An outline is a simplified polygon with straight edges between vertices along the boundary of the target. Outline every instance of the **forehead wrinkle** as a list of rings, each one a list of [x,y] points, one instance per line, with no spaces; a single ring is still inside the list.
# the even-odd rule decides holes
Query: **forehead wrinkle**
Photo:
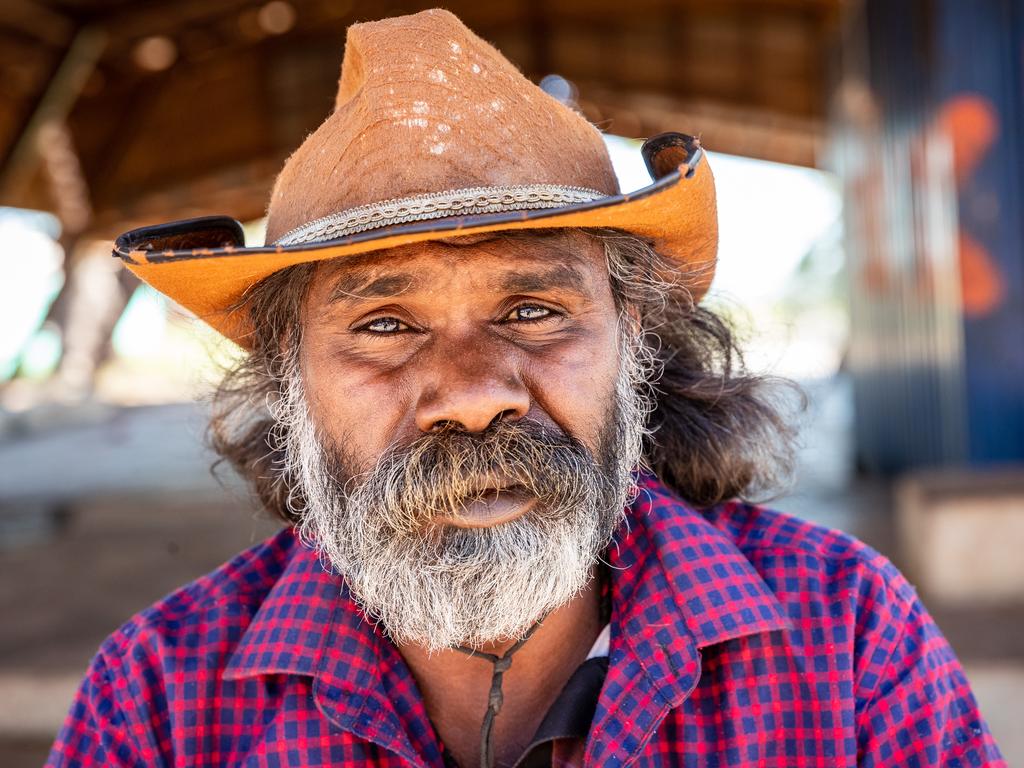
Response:
[[[404,258],[416,262],[425,257],[431,262],[437,261],[448,262],[450,268],[469,263],[481,256],[497,257],[510,267],[506,269],[499,267],[484,277],[483,287],[493,292],[525,292],[561,288],[566,288],[582,294],[588,292],[588,270],[584,268],[588,254],[567,242],[568,237],[509,238],[500,235],[482,242],[463,243],[435,242],[372,252],[327,267],[331,281],[327,301],[331,303],[367,299],[397,297],[426,287],[418,269],[410,264],[402,272],[389,272]]]

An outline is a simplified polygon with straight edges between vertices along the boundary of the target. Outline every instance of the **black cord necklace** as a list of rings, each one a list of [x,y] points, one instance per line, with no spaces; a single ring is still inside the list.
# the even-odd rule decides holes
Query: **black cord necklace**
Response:
[[[504,673],[511,667],[512,655],[522,647],[539,626],[541,622],[537,622],[527,631],[525,635],[512,646],[501,656],[484,652],[458,645],[455,649],[468,655],[482,658],[493,664],[493,672],[487,708],[482,725],[480,739],[480,768],[494,768],[493,725],[503,703],[502,683]]]

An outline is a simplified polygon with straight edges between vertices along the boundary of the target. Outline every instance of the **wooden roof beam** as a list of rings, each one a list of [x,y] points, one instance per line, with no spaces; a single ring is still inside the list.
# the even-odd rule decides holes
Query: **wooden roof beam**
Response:
[[[0,5],[0,26],[18,30],[31,36],[55,48],[62,49],[67,46],[75,31],[75,25],[71,20],[53,9],[30,0],[4,0]]]
[[[104,31],[95,27],[85,27],[76,34],[62,61],[13,147],[0,176],[0,199],[16,204],[29,184],[38,167],[40,156],[39,140],[46,135],[46,128],[56,123],[64,123],[103,52],[107,38]]]
[[[733,107],[706,101],[680,100],[652,94],[622,93],[590,86],[580,88],[588,96],[580,102],[585,115],[610,133],[630,137],[648,136],[667,131],[679,131],[699,135],[709,150],[808,167],[819,167],[825,134],[824,121],[808,118],[798,118],[765,110]]]

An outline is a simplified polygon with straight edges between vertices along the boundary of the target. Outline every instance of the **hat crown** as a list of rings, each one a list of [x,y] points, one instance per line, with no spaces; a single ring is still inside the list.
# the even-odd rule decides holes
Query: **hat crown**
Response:
[[[600,133],[584,117],[537,88],[492,46],[478,37],[450,12],[436,9],[406,16],[353,25],[348,30],[335,109],[325,122],[292,154],[276,180],[268,209],[267,242],[273,242],[294,228],[347,209],[409,196],[477,187],[555,184],[589,188],[610,195],[618,193],[616,178]]]

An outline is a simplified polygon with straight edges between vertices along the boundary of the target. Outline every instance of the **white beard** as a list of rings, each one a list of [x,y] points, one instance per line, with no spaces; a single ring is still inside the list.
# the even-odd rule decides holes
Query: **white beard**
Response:
[[[319,552],[324,562],[345,578],[352,596],[395,642],[413,643],[431,651],[462,645],[476,647],[519,638],[542,617],[576,597],[590,583],[598,557],[610,541],[635,490],[632,474],[640,462],[649,401],[641,392],[647,379],[643,353],[623,342],[615,394],[600,464],[594,457],[567,463],[566,475],[557,486],[558,505],[488,528],[461,528],[424,524],[423,493],[407,495],[401,466],[383,456],[375,469],[340,484],[336,469],[344,463],[325,450],[309,412],[296,365],[285,378],[285,396],[273,408],[285,452],[288,472],[300,516],[299,535]],[[449,502],[453,495],[440,492],[427,503],[434,506]]]

